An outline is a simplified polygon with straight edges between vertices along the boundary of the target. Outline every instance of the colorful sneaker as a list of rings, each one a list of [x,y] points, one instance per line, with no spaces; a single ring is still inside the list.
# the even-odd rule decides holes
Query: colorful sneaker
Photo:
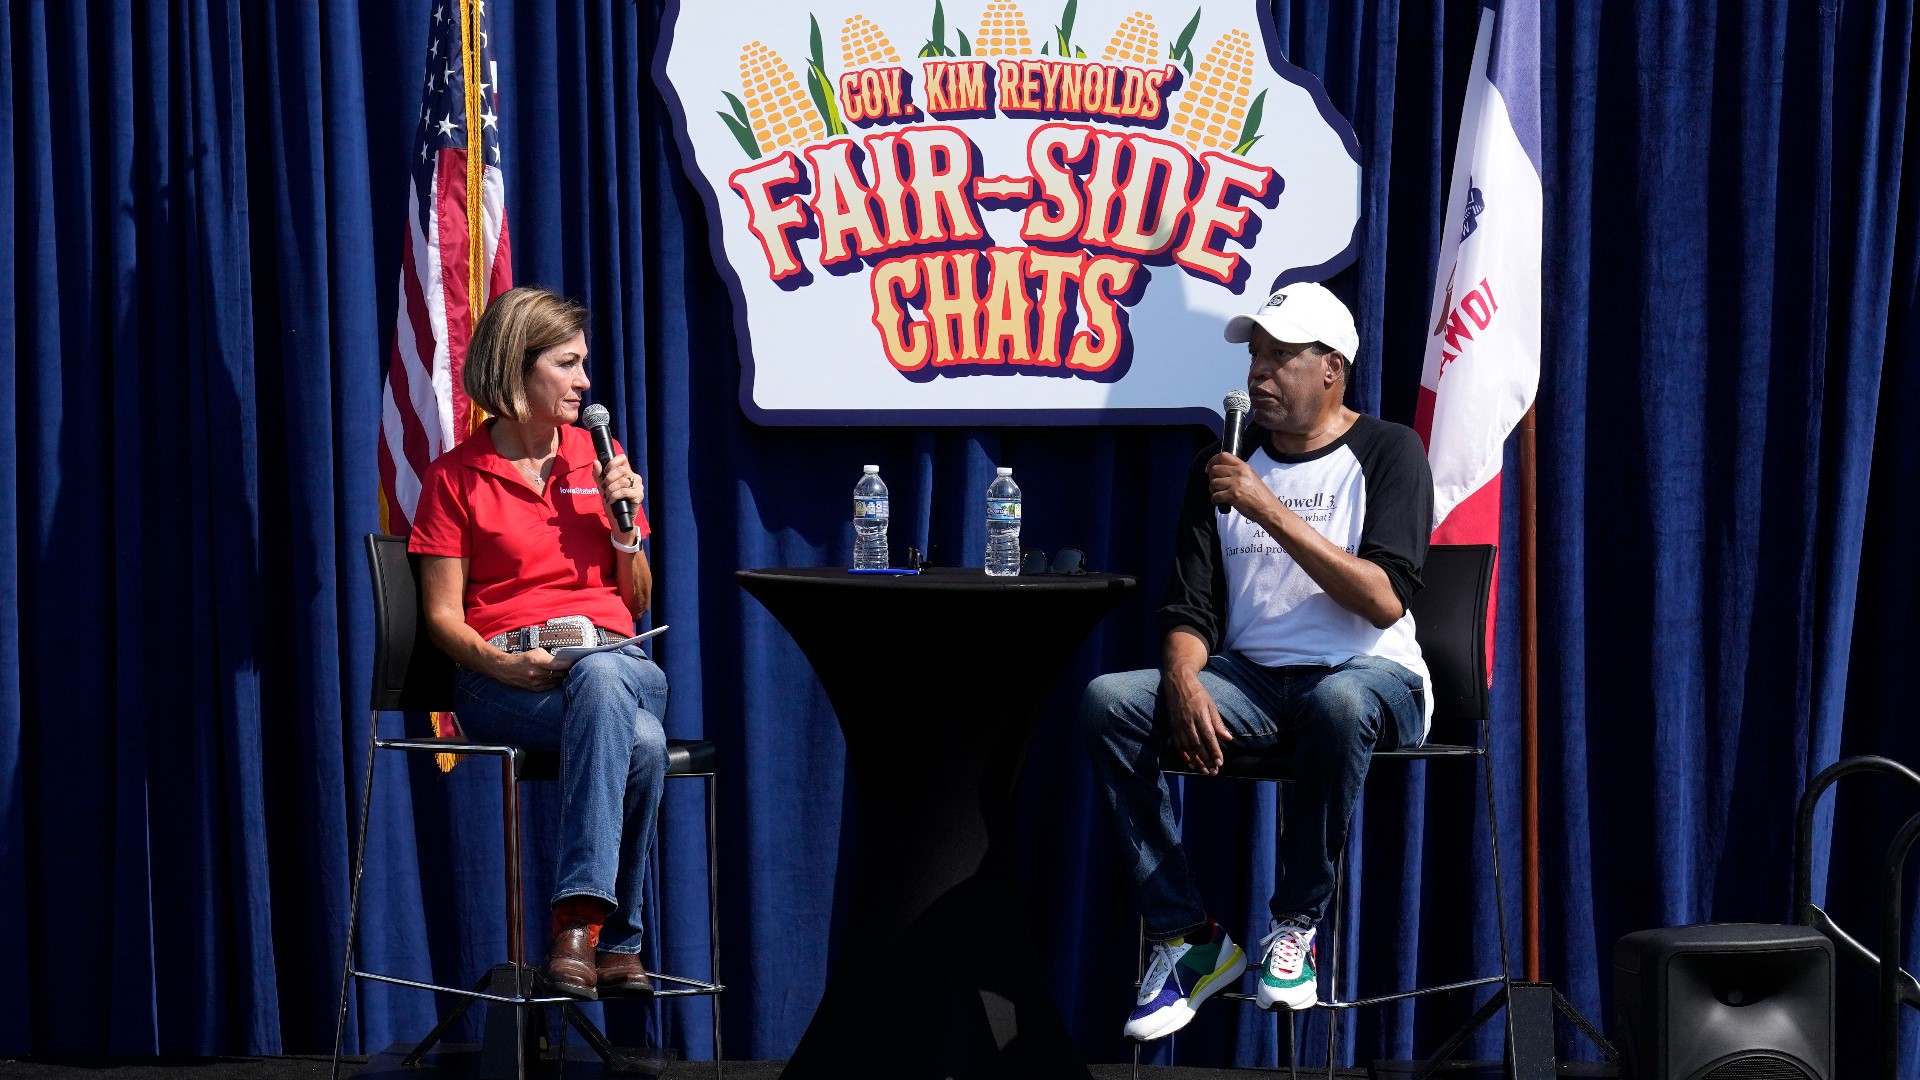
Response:
[[[1124,1028],[1125,1037],[1143,1041],[1157,1039],[1175,1032],[1189,1023],[1202,1002],[1240,977],[1246,969],[1246,954],[1216,923],[1213,942],[1193,945],[1180,938],[1153,944],[1149,966],[1141,984],[1137,1002]]]
[[[1272,919],[1269,923],[1269,931],[1261,941],[1262,957],[1256,991],[1257,1005],[1263,1009],[1283,1008],[1299,1011],[1311,1007],[1317,1000],[1316,950],[1314,944],[1315,928],[1293,920]]]

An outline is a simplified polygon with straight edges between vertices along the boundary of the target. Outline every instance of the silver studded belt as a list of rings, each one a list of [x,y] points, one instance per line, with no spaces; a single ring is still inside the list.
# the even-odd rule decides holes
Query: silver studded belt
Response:
[[[489,639],[488,644],[509,653],[520,653],[536,648],[548,649],[583,646],[594,647],[623,640],[622,636],[592,625],[584,616],[575,615],[559,617],[544,624],[530,625],[501,633]]]

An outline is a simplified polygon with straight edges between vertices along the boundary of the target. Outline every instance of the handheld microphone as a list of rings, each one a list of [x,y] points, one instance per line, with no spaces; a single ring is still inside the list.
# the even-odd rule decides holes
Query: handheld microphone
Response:
[[[1226,395],[1223,401],[1224,418],[1222,446],[1222,452],[1243,458],[1241,446],[1245,424],[1250,408],[1250,399],[1246,391],[1236,390]],[[1231,507],[1225,504],[1217,505],[1218,514],[1225,515]]]
[[[612,440],[609,430],[610,414],[604,406],[593,403],[582,412],[582,422],[588,429],[593,440],[598,460],[604,469],[614,455]],[[634,515],[632,500],[623,498],[615,501],[612,506],[615,524],[621,533],[633,529]]]

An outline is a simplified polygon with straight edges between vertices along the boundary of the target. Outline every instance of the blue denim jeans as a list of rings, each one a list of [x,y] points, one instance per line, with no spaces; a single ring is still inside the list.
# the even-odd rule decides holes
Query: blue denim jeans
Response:
[[[554,900],[588,894],[615,905],[599,938],[601,951],[631,953],[640,951],[642,883],[655,832],[666,769],[665,716],[669,689],[663,672],[635,645],[615,651],[589,655],[573,665],[558,689],[526,691],[462,668],[456,674],[455,707],[463,732],[474,741],[509,743],[557,753],[560,758],[560,844]]]
[[[1273,916],[1319,922],[1332,895],[1336,857],[1344,845],[1372,752],[1420,743],[1424,725],[1424,689],[1418,676],[1392,660],[1360,655],[1339,666],[1262,667],[1236,654],[1213,655],[1198,677],[1233,736],[1233,751],[1289,748],[1295,762],[1280,844],[1279,885],[1268,902]],[[1161,941],[1203,929],[1207,910],[1192,881],[1161,760],[1171,741],[1161,698],[1161,671],[1149,669],[1110,674],[1092,681],[1082,699],[1081,720],[1096,779],[1121,834],[1148,938]]]

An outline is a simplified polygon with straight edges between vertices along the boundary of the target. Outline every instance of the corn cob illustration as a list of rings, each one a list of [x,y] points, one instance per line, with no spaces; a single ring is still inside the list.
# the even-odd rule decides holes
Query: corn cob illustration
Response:
[[[985,56],[1003,55],[1008,56],[1033,55],[1033,46],[1025,18],[1013,0],[988,0],[983,11],[978,31],[972,44],[974,54]]]
[[[1136,10],[1122,22],[1107,45],[1102,56],[1104,62],[1152,66],[1160,62],[1159,38],[1152,15]]]
[[[788,64],[769,47],[755,40],[743,48],[740,61],[741,82],[752,134],[762,153],[786,146],[825,139],[826,125]]]
[[[1243,144],[1242,129],[1246,124],[1254,65],[1253,44],[1249,33],[1235,28],[1222,35],[1207,53],[1183,91],[1168,131],[1186,141],[1196,152],[1211,149],[1239,152]]]
[[[841,37],[844,71],[879,64],[899,64],[901,58],[883,30],[863,15],[855,14],[847,18],[843,24]]]

